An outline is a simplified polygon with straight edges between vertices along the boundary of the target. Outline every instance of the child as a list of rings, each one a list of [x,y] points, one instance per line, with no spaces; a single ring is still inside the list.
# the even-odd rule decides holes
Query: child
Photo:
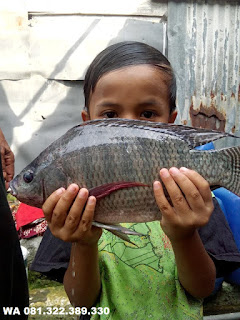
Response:
[[[93,319],[193,319],[202,319],[202,298],[210,295],[214,288],[216,273],[214,262],[205,249],[197,230],[208,223],[214,208],[211,191],[207,182],[197,172],[184,168],[173,168],[168,169],[164,168],[160,171],[161,182],[154,181],[154,193],[158,206],[162,213],[162,220],[146,223],[125,225],[147,236],[131,238],[137,247],[124,242],[108,232],[92,226],[96,201],[95,196],[88,197],[88,190],[73,184],[66,190],[62,188],[54,192],[42,206],[51,231],[54,236],[72,244],[70,261],[64,277],[64,286],[70,300],[74,306],[87,307]],[[83,121],[97,119],[115,117],[169,123],[174,122],[177,114],[175,109],[176,91],[175,77],[169,62],[159,51],[145,44],[137,42],[123,42],[111,46],[100,53],[94,60],[87,71],[84,88],[85,100],[85,108],[82,114]],[[162,184],[164,184],[171,198],[171,206],[163,192]]]

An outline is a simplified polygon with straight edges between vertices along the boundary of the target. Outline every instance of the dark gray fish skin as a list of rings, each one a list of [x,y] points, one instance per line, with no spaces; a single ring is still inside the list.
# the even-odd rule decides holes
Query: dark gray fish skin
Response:
[[[21,201],[32,206],[41,207],[47,197],[58,188],[67,186],[72,183],[76,183],[81,187],[92,189],[99,186],[119,182],[135,182],[149,185],[118,190],[97,201],[94,221],[103,223],[142,222],[160,220],[161,216],[153,194],[152,186],[153,180],[159,180],[159,169],[163,168],[169,168],[174,166],[179,168],[183,166],[197,171],[208,181],[211,186],[223,186],[240,196],[240,147],[227,148],[219,150],[201,151],[194,150],[195,147],[223,137],[230,136],[230,134],[178,125],[172,125],[147,121],[120,119],[105,119],[89,121],[72,128],[64,135],[50,145],[11,182],[10,186],[12,193]],[[23,179],[25,172],[31,172],[34,179],[27,184]]]

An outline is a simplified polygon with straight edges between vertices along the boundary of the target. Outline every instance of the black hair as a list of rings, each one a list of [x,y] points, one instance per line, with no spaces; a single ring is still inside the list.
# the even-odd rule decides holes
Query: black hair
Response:
[[[84,82],[85,109],[88,110],[89,106],[91,92],[93,92],[97,83],[101,76],[108,72],[124,67],[133,65],[148,64],[157,67],[168,75],[169,75],[168,86],[169,84],[169,101],[170,115],[176,108],[176,79],[170,63],[166,57],[157,49],[144,43],[133,41],[124,41],[111,45],[98,54],[92,62],[87,71]]]

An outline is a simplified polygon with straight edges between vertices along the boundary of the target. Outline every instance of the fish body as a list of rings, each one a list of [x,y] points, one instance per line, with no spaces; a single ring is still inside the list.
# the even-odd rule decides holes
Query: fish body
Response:
[[[147,121],[120,119],[105,119],[89,121],[72,128],[65,134],[49,146],[18,175],[11,182],[10,187],[13,193],[20,201],[33,206],[40,207],[49,195],[58,188],[62,187],[67,188],[72,182],[88,189],[92,195],[96,195],[97,201],[94,220],[101,223],[112,224],[127,222],[147,222],[161,219],[161,214],[155,200],[152,187],[153,181],[159,180],[159,172],[160,168],[185,167],[195,170],[205,178],[213,188],[221,185],[240,196],[240,147],[227,148],[219,150],[199,151],[193,148],[201,145],[230,135],[226,133],[177,125],[158,123]]]

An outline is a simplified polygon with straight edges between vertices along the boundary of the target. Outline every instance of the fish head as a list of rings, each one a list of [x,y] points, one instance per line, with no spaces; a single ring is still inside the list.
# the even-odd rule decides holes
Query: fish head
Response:
[[[38,174],[33,166],[28,166],[20,172],[10,183],[10,187],[9,192],[14,196],[20,201],[26,204],[37,207],[41,207],[44,201],[44,189],[43,191],[44,183],[44,179],[41,174]]]
[[[41,157],[36,159],[19,173],[10,183],[9,192],[14,196],[20,201],[31,206],[33,206],[41,208],[43,204],[49,195],[57,189],[61,187],[67,188],[67,180],[65,175],[55,162],[50,161],[44,161]]]

